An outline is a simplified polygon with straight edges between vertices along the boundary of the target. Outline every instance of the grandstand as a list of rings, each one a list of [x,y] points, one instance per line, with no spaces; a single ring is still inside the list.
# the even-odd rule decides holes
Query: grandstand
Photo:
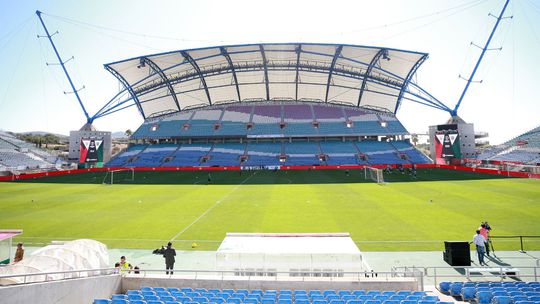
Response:
[[[540,126],[539,126],[516,137],[504,143],[491,148],[481,153],[477,158],[481,160],[495,162],[509,162],[519,164],[532,165],[536,165],[540,164]]]
[[[20,140],[8,133],[4,132],[0,132],[0,171],[24,170],[33,169],[48,169],[53,168],[57,157],[45,151],[35,147],[33,144]]]
[[[409,133],[394,115],[406,94],[411,77],[428,55],[423,53],[391,49],[347,45],[307,44],[260,44],[212,47],[144,56],[106,64],[106,68],[122,82],[145,121],[130,138],[137,143],[110,161],[107,167],[249,166],[413,164],[428,163],[432,161],[414,148],[405,138]]]

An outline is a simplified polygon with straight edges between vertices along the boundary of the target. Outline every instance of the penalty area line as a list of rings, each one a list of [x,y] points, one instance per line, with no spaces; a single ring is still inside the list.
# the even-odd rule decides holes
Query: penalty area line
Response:
[[[244,184],[255,175],[259,172],[255,171],[252,175],[249,176],[239,184],[230,191],[224,195],[218,200],[209,208],[192,222],[187,226],[170,239],[171,242],[174,241],[185,232],[216,207],[231,194],[237,190],[238,188]]]

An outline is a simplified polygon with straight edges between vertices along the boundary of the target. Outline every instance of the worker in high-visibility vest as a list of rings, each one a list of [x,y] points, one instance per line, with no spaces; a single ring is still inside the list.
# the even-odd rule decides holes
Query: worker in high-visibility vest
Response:
[[[133,268],[133,266],[127,262],[125,256],[121,256],[120,261],[120,272],[123,273],[127,272]]]

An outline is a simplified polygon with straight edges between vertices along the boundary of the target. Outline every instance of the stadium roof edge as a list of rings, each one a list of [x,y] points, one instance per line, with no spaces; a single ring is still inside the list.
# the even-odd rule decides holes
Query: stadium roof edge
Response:
[[[350,44],[332,43],[325,43],[303,42],[280,42],[278,43],[275,42],[271,43],[258,43],[236,44],[220,45],[205,47],[186,49],[181,49],[151,54],[147,54],[111,62],[102,65],[107,66],[132,60],[136,59],[145,58],[151,56],[156,56],[177,53],[182,51],[186,52],[193,51],[206,50],[216,48],[239,47],[249,46],[268,45],[311,45],[338,46],[342,46],[357,47],[375,49],[385,49],[391,51],[396,51],[408,53],[415,54],[429,55],[429,53],[393,48],[378,46],[371,46]]]
[[[122,104],[132,100],[143,117],[150,117],[157,113],[183,110],[199,104],[211,105],[225,100],[241,102],[254,99],[275,100],[285,99],[304,100],[317,100],[323,103],[340,103],[358,106],[374,106],[396,113],[403,98],[405,93],[415,94],[407,90],[409,83],[419,67],[428,57],[428,53],[380,47],[347,44],[309,43],[295,42],[297,43],[259,43],[215,46],[171,51],[135,57],[110,63],[104,65],[123,85],[130,97],[123,102],[109,103],[101,109],[99,115],[105,115],[109,111],[115,111]]]

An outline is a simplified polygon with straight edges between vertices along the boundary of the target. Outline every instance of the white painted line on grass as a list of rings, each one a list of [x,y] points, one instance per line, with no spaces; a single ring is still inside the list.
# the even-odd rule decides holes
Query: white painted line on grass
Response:
[[[216,203],[209,208],[191,223],[179,232],[173,237],[172,237],[170,241],[174,241],[178,237],[181,235],[200,220],[202,218],[211,211],[217,206],[231,194],[234,192],[241,186],[245,183],[252,177],[258,173],[258,171],[256,171],[251,175],[249,176],[243,181],[235,187],[230,191],[224,195],[218,200],[217,199]]]

